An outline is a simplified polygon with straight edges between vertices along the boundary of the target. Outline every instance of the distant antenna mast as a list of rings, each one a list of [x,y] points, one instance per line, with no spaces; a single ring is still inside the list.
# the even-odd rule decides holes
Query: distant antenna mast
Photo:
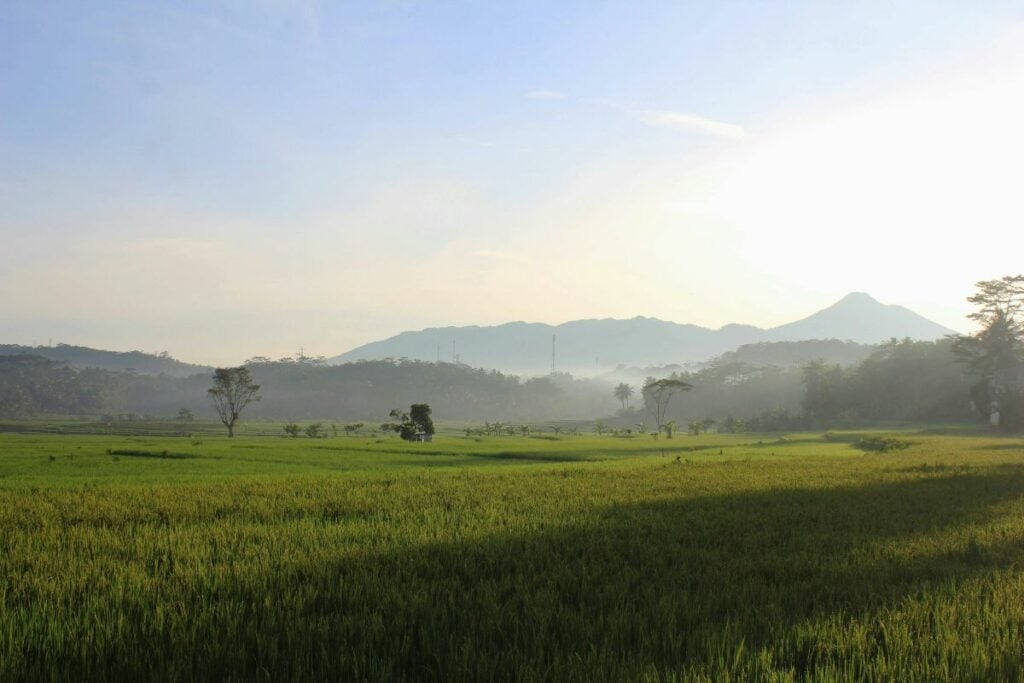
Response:
[[[552,340],[551,363],[551,373],[552,375],[556,374],[556,335],[552,335]]]
[[[440,364],[441,362],[441,346],[439,342],[437,345],[437,363]]]

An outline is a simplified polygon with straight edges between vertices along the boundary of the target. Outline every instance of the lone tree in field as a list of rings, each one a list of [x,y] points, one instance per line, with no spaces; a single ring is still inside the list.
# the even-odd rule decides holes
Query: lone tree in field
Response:
[[[642,393],[655,419],[658,432],[664,430],[666,425],[665,418],[670,399],[675,393],[692,390],[692,384],[673,377],[656,380],[652,378],[648,378],[644,385]],[[668,438],[672,438],[672,432],[668,431]]]
[[[960,361],[967,365],[968,372],[980,377],[971,390],[971,397],[977,410],[988,419],[993,409],[998,410],[1000,427],[1012,430],[1024,427],[1024,323],[1018,319],[1024,308],[1024,274],[976,283],[977,293],[967,299],[978,308],[967,317],[981,325],[981,329],[973,335],[955,337],[953,349]]]
[[[214,373],[214,380],[213,385],[208,391],[220,419],[227,429],[229,438],[234,436],[234,427],[242,411],[249,403],[260,400],[259,391],[260,386],[252,383],[252,379],[248,368],[244,366],[230,368],[217,368]]]
[[[623,382],[620,382],[613,391],[614,396],[622,403],[622,410],[625,411],[628,405],[629,400],[634,394],[634,390],[632,386]]]
[[[396,409],[390,410],[390,416],[400,422],[396,423],[386,423],[382,426],[382,430],[396,431],[403,440],[412,441],[417,440],[420,434],[431,436],[435,433],[435,430],[431,415],[432,411],[428,404],[413,404],[410,408],[410,412],[406,413]]]

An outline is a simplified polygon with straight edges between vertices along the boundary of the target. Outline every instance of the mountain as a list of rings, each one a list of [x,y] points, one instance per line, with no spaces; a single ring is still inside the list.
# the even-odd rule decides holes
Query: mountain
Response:
[[[369,343],[327,360],[330,364],[388,358],[458,361],[470,365],[521,374],[545,374],[551,370],[553,349],[556,370],[587,376],[605,373],[620,365],[649,366],[703,361],[741,346],[761,342],[821,339],[839,339],[870,345],[894,337],[933,340],[954,332],[922,317],[906,308],[882,304],[865,293],[853,293],[831,306],[804,319],[767,330],[747,325],[729,324],[717,330],[651,318],[577,320],[556,325],[516,322],[493,326],[444,327],[405,332],[385,340]]]
[[[213,368],[179,361],[165,354],[154,355],[138,351],[121,352],[101,350],[86,347],[61,344],[54,346],[25,346],[13,344],[0,344],[0,356],[30,355],[65,363],[76,368],[98,368],[106,370],[123,372],[130,371],[143,375],[166,375],[174,377],[186,377],[201,373],[211,373]]]
[[[733,346],[763,338],[763,331],[753,327],[735,326],[716,331],[694,325],[673,323],[652,318],[637,317],[632,319],[577,320],[554,326],[548,324],[515,322],[485,327],[478,326],[433,328],[415,332],[405,332],[388,339],[368,344],[328,360],[332,364],[361,360],[389,358],[406,358],[420,360],[456,360],[476,367],[493,368],[520,374],[543,374],[550,371],[553,351],[556,369],[579,375],[595,375],[622,364],[657,365],[690,358],[706,358],[720,353],[723,343]]]
[[[937,324],[902,306],[882,304],[866,293],[856,292],[848,295],[836,303],[804,319],[768,330],[768,339],[772,341],[791,341],[832,338],[870,344],[881,342],[893,337],[901,338],[908,337],[919,340],[934,340],[955,332]]]

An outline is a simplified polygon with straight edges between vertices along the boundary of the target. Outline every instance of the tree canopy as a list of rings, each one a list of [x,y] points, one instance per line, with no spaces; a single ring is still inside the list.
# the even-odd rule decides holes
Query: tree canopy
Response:
[[[229,437],[234,437],[234,428],[243,409],[252,402],[260,400],[259,392],[260,386],[253,383],[249,369],[245,366],[229,368],[217,368],[214,373],[213,385],[207,392],[213,403],[220,420],[227,428]]]
[[[630,399],[634,393],[633,387],[624,382],[620,382],[614,389],[613,394],[621,403],[623,411],[627,408]]]
[[[660,432],[665,427],[666,421],[666,415],[672,396],[680,392],[692,390],[691,384],[675,377],[656,379],[652,377],[646,380],[642,391],[649,408],[655,418],[657,427]],[[671,439],[672,430],[669,430],[668,435]]]
[[[431,415],[432,411],[429,405],[424,403],[412,404],[408,413],[402,411],[398,409],[392,409],[389,414],[397,423],[388,423],[383,426],[398,433],[403,440],[412,441],[417,439],[422,434],[430,437],[436,432]]]
[[[998,412],[1000,425],[1008,429],[1024,428],[1024,387],[1020,386],[1021,367],[1024,362],[1024,327],[1018,317],[1024,307],[1024,274],[993,279],[976,283],[977,292],[968,299],[977,309],[967,316],[981,327],[975,334],[956,337],[953,349],[959,359],[977,379],[971,389],[971,397],[978,412],[987,418],[994,411]]]

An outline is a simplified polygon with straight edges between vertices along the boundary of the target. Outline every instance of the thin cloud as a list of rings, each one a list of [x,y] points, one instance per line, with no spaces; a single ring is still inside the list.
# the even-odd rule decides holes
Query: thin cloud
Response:
[[[740,140],[746,137],[746,131],[742,126],[691,114],[662,110],[640,111],[640,120],[648,125],[675,128],[731,140]]]
[[[539,90],[534,90],[526,93],[526,98],[537,100],[559,100],[566,99],[567,95],[565,92],[541,89]]]

